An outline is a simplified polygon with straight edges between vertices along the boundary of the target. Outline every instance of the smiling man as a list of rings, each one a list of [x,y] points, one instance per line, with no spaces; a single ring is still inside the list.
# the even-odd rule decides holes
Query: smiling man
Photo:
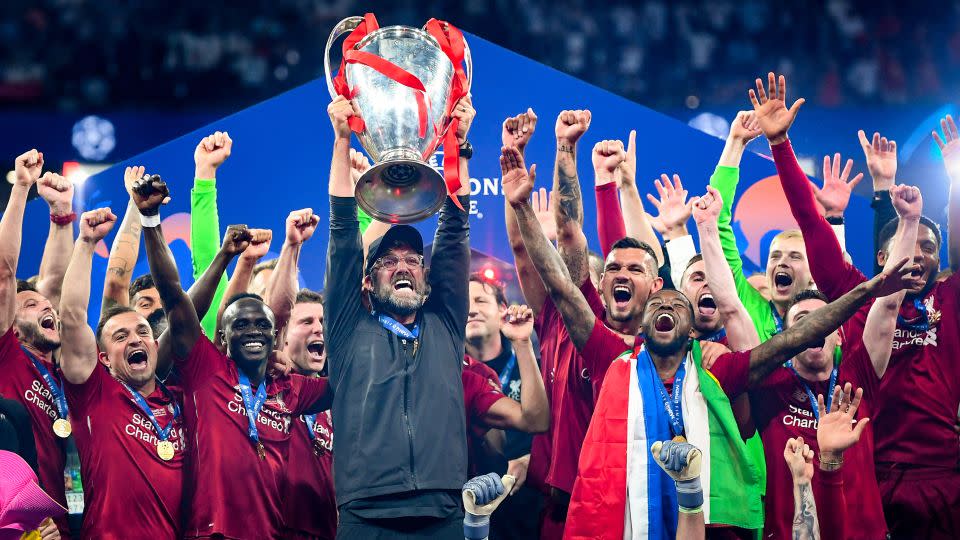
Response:
[[[329,410],[319,413],[301,415],[293,419],[286,469],[283,512],[284,538],[306,540],[333,540],[336,534],[337,514],[332,471],[333,429]],[[327,355],[323,332],[323,296],[313,291],[304,288],[297,293],[285,334],[283,350],[293,363],[293,372],[306,377],[317,377],[325,371]]]
[[[63,473],[65,462],[65,440],[70,434],[69,411],[63,392],[60,372],[54,361],[54,352],[61,346],[60,322],[53,304],[31,284],[15,280],[21,245],[23,216],[29,190],[36,184],[41,192],[49,188],[50,176],[40,177],[44,163],[42,153],[32,149],[16,158],[15,178],[7,205],[0,221],[0,328],[5,329],[0,346],[0,394],[21,403],[29,412],[35,440],[41,486],[62,506],[67,506]],[[68,534],[65,517],[56,521],[63,536]],[[72,229],[71,218],[64,221]]]
[[[176,373],[184,392],[184,423],[190,442],[185,464],[184,487],[186,517],[183,534],[187,538],[274,538],[280,536],[283,471],[293,416],[327,409],[328,390],[326,379],[297,376],[273,376],[267,372],[267,362],[274,348],[277,329],[273,310],[255,295],[243,294],[229,299],[222,316],[222,330],[218,337],[228,354],[221,353],[203,333],[194,305],[181,287],[176,264],[164,239],[160,224],[159,207],[170,198],[167,186],[158,176],[146,176],[134,185],[132,196],[140,212],[149,264],[168,319]],[[294,261],[303,242],[311,236],[318,219],[306,210],[288,216],[285,248]],[[231,249],[218,253],[217,258],[232,258],[248,247],[251,231],[239,226],[229,231]],[[289,280],[278,280],[278,287],[287,287]]]
[[[467,461],[463,388],[461,374],[468,306],[468,283],[470,260],[468,229],[469,181],[440,210],[429,273],[424,266],[423,239],[415,228],[405,225],[394,226],[370,244],[365,262],[350,166],[351,103],[340,95],[327,107],[335,137],[328,188],[331,212],[324,297],[329,368],[334,398],[332,414],[338,433],[334,440],[334,476],[340,520],[337,537],[343,539],[392,538],[398,529],[414,537],[462,539],[463,529],[460,489],[466,477]],[[463,144],[474,112],[467,97],[458,103],[455,113],[461,121],[457,136]],[[459,159],[460,178],[467,178],[467,156]],[[369,308],[364,306],[364,294],[369,300]]]
[[[158,347],[146,318],[128,306],[112,306],[104,312],[95,334],[87,324],[92,260],[95,247],[113,227],[116,218],[108,208],[83,213],[80,219],[80,233],[65,277],[71,285],[64,290],[61,301],[63,343],[61,357],[66,393],[74,425],[74,434],[81,461],[85,509],[82,536],[86,538],[179,538],[181,534],[182,467],[185,441],[181,413],[182,396],[178,388],[167,388],[156,377]]]

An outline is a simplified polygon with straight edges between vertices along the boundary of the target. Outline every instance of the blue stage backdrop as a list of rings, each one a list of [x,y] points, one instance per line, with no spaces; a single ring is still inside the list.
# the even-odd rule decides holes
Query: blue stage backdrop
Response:
[[[228,131],[235,142],[232,156],[217,174],[221,229],[234,222],[275,230],[271,256],[279,252],[287,212],[309,206],[322,217],[319,231],[304,249],[301,259],[302,284],[319,290],[323,287],[329,206],[326,186],[333,135],[325,111],[329,98],[324,81],[318,80],[222,119],[120,163],[90,179],[77,191],[78,211],[108,205],[121,216],[128,202],[122,184],[122,170],[127,165],[144,165],[149,172],[161,174],[171,185],[172,202],[163,209],[164,228],[176,256],[185,287],[190,284],[189,235],[189,204],[193,173],[192,153],[199,139],[215,130]],[[473,192],[471,219],[473,248],[503,261],[512,261],[503,226],[503,202],[498,161],[501,121],[532,106],[539,118],[538,130],[527,150],[528,163],[539,163],[538,186],[550,187],[555,148],[554,123],[559,110],[589,108],[594,113],[591,128],[581,141],[578,154],[584,197],[587,237],[597,250],[596,219],[590,151],[597,140],[616,138],[626,141],[630,129],[638,130],[638,179],[641,191],[653,191],[653,181],[662,172],[679,174],[692,195],[703,194],[724,142],[667,116],[590,85],[473,36],[468,36],[475,64],[473,98],[479,114],[470,135],[475,151],[470,169]],[[735,227],[748,272],[762,268],[771,237],[778,231],[795,226],[782,195],[772,161],[749,151],[742,162],[740,190],[734,211]],[[947,185],[939,159],[930,148],[929,128],[901,143],[901,178],[905,169],[915,171],[911,181],[921,176],[928,214],[943,224]],[[847,212],[848,249],[860,268],[870,268],[872,257],[870,191],[868,179],[863,182]],[[23,246],[21,278],[38,267],[48,224],[43,201],[30,202],[25,227],[29,239]],[[91,318],[97,315],[110,235],[95,256]],[[862,164],[854,133],[844,135],[850,154]],[[435,218],[419,225],[424,234],[432,236]],[[142,250],[135,276],[149,271]],[[764,141],[758,140],[749,147],[758,153],[769,153]],[[802,109],[798,123],[812,122]],[[810,156],[818,167],[823,156]],[[802,154],[804,140],[794,143]],[[931,117],[927,127],[937,125]]]

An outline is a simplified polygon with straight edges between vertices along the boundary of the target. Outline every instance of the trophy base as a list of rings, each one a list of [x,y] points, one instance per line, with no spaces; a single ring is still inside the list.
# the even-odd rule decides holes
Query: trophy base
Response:
[[[442,205],[447,195],[447,189],[442,174],[422,161],[405,159],[394,159],[374,165],[361,176],[355,188],[355,196],[359,206],[371,217],[381,222],[404,224],[417,222],[436,214]]]

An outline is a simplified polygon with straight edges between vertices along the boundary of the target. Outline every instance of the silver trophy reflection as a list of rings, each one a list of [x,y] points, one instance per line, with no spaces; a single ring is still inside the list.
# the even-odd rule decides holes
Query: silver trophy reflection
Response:
[[[454,65],[433,36],[424,30],[403,26],[391,26],[378,29],[366,35],[351,50],[370,54],[364,58],[380,57],[418,79],[405,85],[364,63],[346,63],[345,79],[354,103],[365,126],[358,136],[361,143],[374,162],[373,166],[361,176],[354,191],[360,207],[376,220],[395,223],[412,223],[436,214],[448,194],[443,176],[426,162],[436,150],[452,120],[446,108],[454,75]],[[352,31],[364,21],[364,17],[349,17],[338,23],[329,36],[325,50],[325,72],[328,89],[332,98],[337,95],[330,63],[330,50],[339,37]],[[468,92],[472,79],[472,63],[468,47],[464,44]],[[422,91],[413,88],[422,84]]]

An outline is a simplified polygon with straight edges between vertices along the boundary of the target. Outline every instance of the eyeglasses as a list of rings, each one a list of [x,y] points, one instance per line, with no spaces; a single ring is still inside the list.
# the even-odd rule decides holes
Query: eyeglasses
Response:
[[[424,258],[420,255],[407,255],[401,258],[393,255],[385,255],[376,261],[375,266],[391,271],[396,269],[399,265],[401,261],[405,263],[408,268],[422,267]]]

